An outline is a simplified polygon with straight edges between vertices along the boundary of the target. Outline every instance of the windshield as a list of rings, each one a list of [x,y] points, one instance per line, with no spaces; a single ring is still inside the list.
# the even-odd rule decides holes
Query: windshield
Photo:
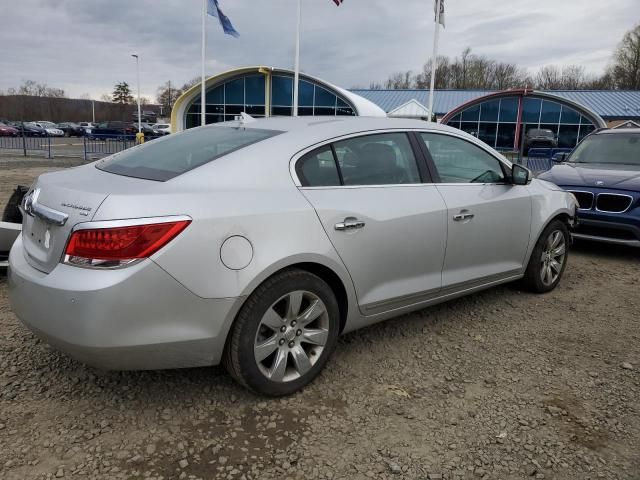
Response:
[[[166,181],[232,152],[280,134],[281,131],[224,127],[207,127],[188,130],[184,132],[151,141],[142,145],[109,157],[97,164],[97,168],[115,174],[157,181]]]
[[[592,135],[584,139],[576,148],[567,161],[574,163],[595,163],[640,165],[640,134],[624,133],[604,134]]]

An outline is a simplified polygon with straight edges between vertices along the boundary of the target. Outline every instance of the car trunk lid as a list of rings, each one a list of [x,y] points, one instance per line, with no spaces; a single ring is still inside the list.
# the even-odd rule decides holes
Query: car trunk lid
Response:
[[[77,224],[91,221],[99,207],[110,194],[137,191],[144,188],[146,183],[154,183],[109,174],[96,169],[93,164],[81,167],[47,174],[40,176],[23,201],[25,211],[22,235],[26,260],[33,267],[45,273],[50,273],[62,259],[68,240],[73,229]]]

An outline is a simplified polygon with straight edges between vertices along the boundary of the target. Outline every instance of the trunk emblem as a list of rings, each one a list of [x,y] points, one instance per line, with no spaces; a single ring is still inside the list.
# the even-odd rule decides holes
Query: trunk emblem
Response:
[[[62,203],[61,206],[73,209],[79,211],[79,215],[84,216],[88,216],[92,209],[91,207],[88,207],[71,203]]]
[[[48,249],[50,248],[50,242],[51,234],[50,236],[50,231],[47,227],[44,238],[44,246],[47,250]]]
[[[606,183],[603,181],[599,180],[595,182],[595,185],[598,186],[602,186]]]

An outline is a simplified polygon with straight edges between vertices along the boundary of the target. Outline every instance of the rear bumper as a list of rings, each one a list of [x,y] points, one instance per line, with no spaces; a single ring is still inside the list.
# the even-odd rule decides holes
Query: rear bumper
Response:
[[[151,260],[146,260],[129,268],[102,271],[75,267],[59,264],[49,275],[32,268],[25,260],[21,239],[17,240],[10,252],[8,277],[9,297],[12,309],[20,320],[46,342],[80,361],[99,368],[119,370],[142,370],[203,366],[219,364],[229,328],[242,299],[203,299],[193,294]]]

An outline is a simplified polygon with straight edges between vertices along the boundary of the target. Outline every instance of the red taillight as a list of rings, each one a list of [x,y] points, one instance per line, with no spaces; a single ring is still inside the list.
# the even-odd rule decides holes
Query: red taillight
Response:
[[[68,243],[65,254],[69,263],[86,265],[87,261],[92,262],[96,260],[101,261],[128,262],[135,260],[149,257],[167,244],[187,227],[191,223],[190,219],[172,222],[104,228],[78,230],[73,233]]]

